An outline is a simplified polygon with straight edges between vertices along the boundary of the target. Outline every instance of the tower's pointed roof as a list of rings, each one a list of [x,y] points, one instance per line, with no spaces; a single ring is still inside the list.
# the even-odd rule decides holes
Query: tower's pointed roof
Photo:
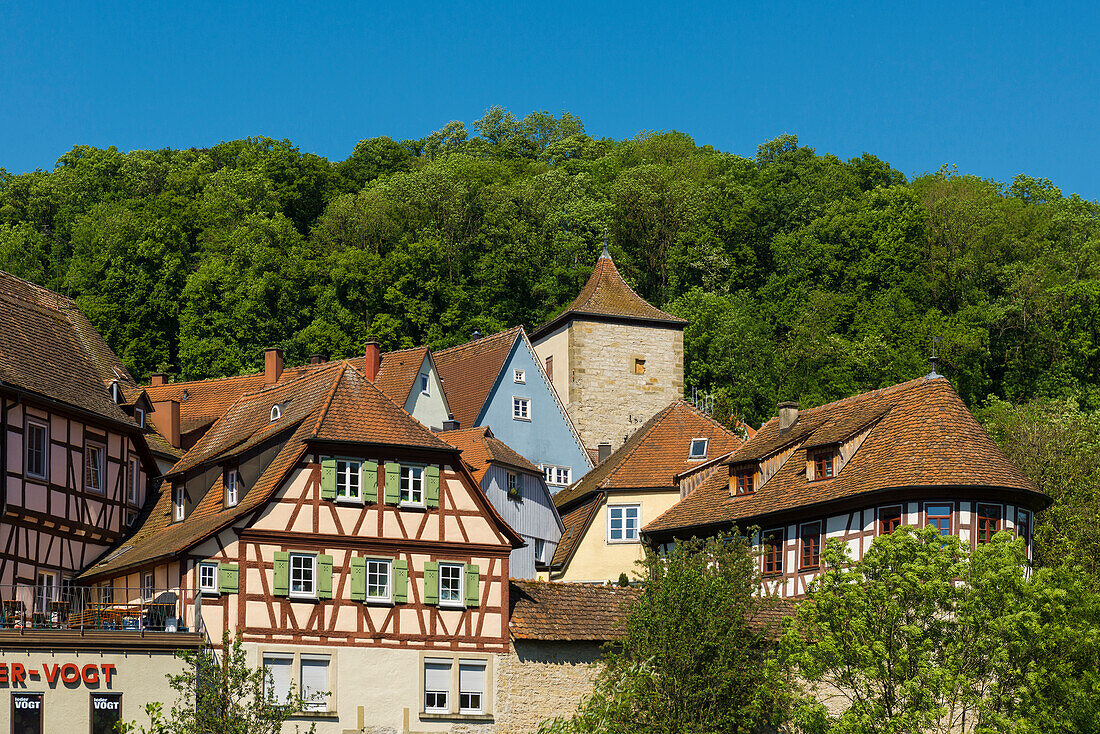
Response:
[[[575,300],[563,311],[531,333],[531,340],[537,341],[573,317],[577,316],[616,321],[654,323],[682,328],[687,324],[685,320],[662,311],[644,300],[627,284],[618,271],[605,245],[604,249],[588,281]]]

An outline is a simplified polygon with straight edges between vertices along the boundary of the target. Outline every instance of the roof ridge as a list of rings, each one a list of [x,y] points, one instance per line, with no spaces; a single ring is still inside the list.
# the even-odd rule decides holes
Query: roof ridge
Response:
[[[717,428],[735,437],[744,444],[744,442],[738,434],[715,419],[715,418],[686,400],[682,398],[674,401],[696,413],[701,417],[707,420]]]
[[[334,398],[339,385],[347,369],[355,369],[349,365],[346,359],[340,362],[344,369],[338,371],[325,399],[318,413],[318,416],[310,436],[316,436],[320,430],[321,426]]]
[[[912,388],[936,379],[942,379],[950,384],[945,377],[939,376],[930,380],[927,375],[902,382],[849,396],[827,403],[800,411],[801,412],[819,411],[825,409],[853,403],[875,398]]]
[[[8,271],[0,270],[0,275],[22,283],[38,293],[41,294],[55,297],[65,302],[67,307],[79,309],[73,298],[24,278],[13,274]],[[60,302],[57,307],[53,307],[32,301],[20,295],[7,293],[9,297],[35,305],[48,310],[61,311]]]
[[[485,336],[450,347],[440,350],[432,350],[435,356],[444,355],[448,355],[461,349],[467,348],[489,340],[501,337],[512,332],[518,332],[523,329],[522,324]]]
[[[645,436],[649,435],[664,421],[680,401],[675,400],[656,414],[629,437],[627,443],[637,435],[638,438],[618,463],[601,482],[599,488],[606,489],[608,484],[622,469],[624,465],[634,454],[644,441]]]

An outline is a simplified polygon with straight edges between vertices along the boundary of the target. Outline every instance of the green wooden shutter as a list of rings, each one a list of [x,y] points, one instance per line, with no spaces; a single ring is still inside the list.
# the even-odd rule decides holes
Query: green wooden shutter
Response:
[[[424,473],[426,486],[425,492],[426,504],[427,508],[437,508],[439,505],[439,466],[427,466]]]
[[[322,555],[317,555],[317,597],[320,599],[331,599],[333,595],[333,560],[331,555]]]
[[[351,597],[353,601],[364,601],[366,596],[366,563],[365,558],[356,556],[351,558],[350,563],[350,575]]]
[[[278,596],[289,596],[289,552],[275,552],[273,564],[273,593]]]
[[[219,572],[218,589],[220,593],[237,593],[239,589],[239,568],[238,564],[226,563],[218,563]]]
[[[365,503],[373,503],[377,502],[378,491],[377,484],[378,463],[375,461],[365,461],[362,465],[362,492]]]
[[[471,564],[465,564],[465,606],[470,607],[475,607],[479,606],[480,597],[479,590],[479,583],[480,579],[478,566]]]
[[[321,462],[321,498],[327,500],[334,500],[336,496],[336,460],[333,458],[323,458]]]
[[[400,497],[400,465],[395,462],[387,462],[385,465],[385,503],[390,504],[398,504]]]
[[[439,598],[439,583],[438,562],[425,562],[423,573],[423,587],[424,604],[438,604]]]
[[[407,560],[398,559],[393,561],[393,599],[394,603],[406,603],[408,596],[408,564]]]

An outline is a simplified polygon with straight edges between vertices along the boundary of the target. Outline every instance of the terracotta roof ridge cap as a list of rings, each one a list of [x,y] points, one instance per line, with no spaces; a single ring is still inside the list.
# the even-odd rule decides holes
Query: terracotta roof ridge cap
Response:
[[[439,350],[432,350],[434,355],[449,355],[462,349],[466,349],[485,341],[496,338],[502,337],[512,332],[520,332],[523,328],[521,324],[486,336],[483,336],[454,346]]]
[[[424,350],[430,351],[430,347],[424,345],[417,346],[393,350],[381,353],[381,357],[415,351]]]
[[[327,393],[325,399],[317,413],[317,419],[310,434],[311,437],[316,437],[319,432],[340,384],[348,366],[347,359],[340,363],[345,369],[338,370]],[[355,371],[353,367],[351,371]]]
[[[679,399],[677,402],[688,408],[712,424],[712,425],[733,437],[743,444],[744,442],[737,433],[719,422],[712,416],[697,407],[685,399]]]

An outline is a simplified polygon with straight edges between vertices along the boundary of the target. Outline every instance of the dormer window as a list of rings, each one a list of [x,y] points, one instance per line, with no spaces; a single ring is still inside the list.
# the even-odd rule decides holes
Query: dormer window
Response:
[[[239,501],[241,482],[239,472],[235,469],[230,469],[226,471],[225,480],[225,506],[232,507],[237,505]]]
[[[826,451],[815,454],[813,458],[814,474],[813,481],[821,480],[831,478],[835,476],[835,466],[836,454],[832,451]]]
[[[689,454],[689,458],[696,459],[705,458],[707,454],[709,442],[709,438],[696,438],[691,441]]]
[[[173,511],[174,521],[179,522],[184,520],[185,516],[185,488],[182,484],[174,487],[173,494],[173,502],[174,506]]]
[[[116,404],[120,404],[123,402],[123,398],[121,390],[117,382],[112,382],[111,385],[111,391],[110,389],[112,399]]]
[[[145,410],[139,407],[135,407],[134,412],[134,418],[140,428],[145,429]]]
[[[736,495],[746,495],[754,493],[755,489],[755,472],[750,468],[738,470],[736,477]]]
[[[279,404],[275,404],[271,407],[270,414],[270,421],[273,422],[281,418],[282,416],[282,408]]]

